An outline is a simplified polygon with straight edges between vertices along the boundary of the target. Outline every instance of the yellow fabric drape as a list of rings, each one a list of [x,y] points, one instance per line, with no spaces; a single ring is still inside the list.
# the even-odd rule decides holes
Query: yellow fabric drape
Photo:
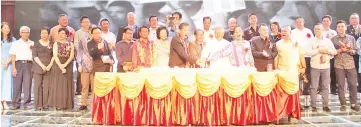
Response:
[[[200,95],[205,96],[210,96],[217,92],[220,86],[221,82],[221,76],[219,74],[211,73],[198,73],[196,77],[197,77],[197,84],[198,90],[200,94]]]
[[[288,94],[292,94],[290,95],[297,93],[299,89],[299,80],[298,73],[296,72],[282,71],[278,71],[277,74],[279,79],[279,83],[280,87]]]
[[[184,73],[180,73],[182,74],[176,74],[173,79],[174,86],[176,91],[184,98],[187,99],[192,97],[196,94],[197,90],[196,81],[196,73],[188,73],[190,74]]]
[[[101,97],[105,96],[115,88],[119,89],[120,94],[128,99],[133,99],[139,96],[145,85],[145,89],[148,95],[155,99],[160,99],[166,97],[173,89],[184,98],[187,99],[195,96],[199,92],[200,96],[211,96],[219,90],[219,86],[223,88],[226,94],[233,98],[240,97],[246,90],[251,88],[251,84],[255,92],[261,96],[267,96],[275,87],[278,81],[281,88],[288,94],[294,94],[299,90],[298,74],[286,71],[264,72],[258,72],[254,73],[237,71],[233,71],[226,73],[221,73],[213,71],[202,71],[198,72],[194,71],[189,71],[187,72],[181,71],[177,73],[163,72],[123,73],[114,73],[100,72],[95,74],[94,81],[95,84],[94,89],[95,96]]]
[[[148,95],[154,99],[161,99],[167,96],[172,89],[172,76],[168,74],[164,74],[164,73],[162,74],[155,74],[147,75],[146,78],[146,91]]]
[[[258,94],[261,96],[266,96],[271,93],[274,88],[276,85],[278,81],[277,80],[276,73],[274,72],[258,72],[253,74],[253,85],[256,92]]]
[[[113,73],[97,72],[94,77],[94,83],[97,85],[94,85],[94,94],[99,97],[102,97],[106,95],[113,90],[116,85],[116,75]]]
[[[121,94],[122,95],[129,99],[133,99],[137,97],[143,89],[145,83],[145,79],[143,74],[137,73],[120,73],[116,75],[119,80],[118,84]]]
[[[221,86],[230,97],[236,98],[241,96],[249,87],[251,83],[250,76],[250,74],[248,73],[227,73],[229,74],[224,74],[222,77],[222,81]]]

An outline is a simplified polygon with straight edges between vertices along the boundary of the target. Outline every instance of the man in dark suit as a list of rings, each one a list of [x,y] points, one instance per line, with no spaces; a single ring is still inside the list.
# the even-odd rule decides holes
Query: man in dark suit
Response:
[[[204,31],[199,29],[198,29],[194,32],[195,40],[195,41],[189,44],[189,48],[188,48],[190,56],[196,59],[200,59],[201,57],[201,53],[205,45],[204,44]],[[198,68],[200,67],[194,64],[192,64],[191,67]]]
[[[261,24],[259,31],[260,35],[260,36],[253,37],[253,38],[251,41],[251,48],[252,54],[254,58],[256,70],[262,72],[273,70],[273,61],[274,59],[277,55],[278,54],[275,43],[273,39],[274,38],[270,38],[268,32],[268,26],[265,24]]]
[[[169,66],[172,68],[177,66],[178,67],[185,68],[188,62],[191,64],[195,64],[200,65],[200,61],[193,57],[188,53],[188,46],[186,38],[187,34],[189,31],[189,25],[186,23],[181,23],[179,26],[179,30],[177,31],[177,35],[172,38],[171,43],[170,49]]]
[[[359,15],[357,13],[353,13],[352,15],[351,13],[350,20],[350,25],[348,26],[347,27],[346,33],[354,37],[356,41],[360,36],[361,34],[361,25],[359,23]],[[358,81],[358,85],[359,84],[361,84],[361,76],[359,70],[359,56],[360,55],[356,54],[352,57],[354,57],[354,62],[356,63],[355,66],[358,73],[358,78],[357,76]],[[358,88],[358,92],[361,92],[361,86],[359,85]]]
[[[124,30],[126,27],[132,29],[133,31],[133,41],[137,39],[139,39],[138,28],[139,27],[135,25],[135,14],[133,12],[129,12],[127,15],[127,25],[125,26],[121,26],[119,29],[117,36],[116,42],[118,42],[122,40],[123,38],[123,34]]]
[[[233,37],[235,28],[237,25],[237,20],[234,18],[230,18],[228,21],[228,26],[229,28],[226,32],[225,30],[224,37],[222,37],[226,40],[229,40],[227,41],[232,42],[234,39],[234,35]]]

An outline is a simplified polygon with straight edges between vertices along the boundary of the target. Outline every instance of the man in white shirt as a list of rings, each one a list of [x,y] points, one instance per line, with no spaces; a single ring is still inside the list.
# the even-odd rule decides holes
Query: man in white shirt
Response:
[[[101,34],[102,34],[102,38],[112,47],[111,51],[113,56],[115,56],[115,49],[116,38],[114,34],[110,31],[109,30],[109,25],[110,27],[109,23],[110,24],[108,19],[102,19],[100,22],[100,26],[102,31]],[[112,70],[113,68],[113,72],[115,71],[116,73],[117,69],[117,64],[116,64],[117,62],[116,57],[114,57],[114,61],[115,61]]]
[[[224,56],[229,56],[231,52],[229,47],[231,46],[231,43],[223,38],[224,34],[224,30],[220,27],[216,27],[215,32],[215,40],[213,40],[207,43],[207,44],[204,48],[201,54],[201,61],[210,61],[210,68],[218,68],[231,67],[232,65],[230,59],[230,57],[226,57]]]
[[[329,39],[323,36],[323,29],[322,24],[318,23],[320,24],[316,24],[314,28],[314,32],[316,37],[310,39],[310,43],[307,44],[307,48],[312,48],[306,51],[305,53],[310,56],[311,56],[311,76],[312,74],[310,90],[311,96],[311,102],[312,112],[317,112],[316,103],[317,95],[317,91],[320,84],[320,92],[322,96],[323,110],[325,112],[330,112],[331,110],[328,106],[328,102],[330,78],[330,59],[334,57],[332,56],[337,54],[337,51],[334,46],[332,41]]]
[[[204,36],[204,42],[206,43],[214,39],[214,30],[210,29],[212,20],[211,18],[207,16],[208,17],[204,17],[203,20],[203,24],[204,30],[203,28]]]
[[[323,33],[323,37],[327,37],[326,38],[330,39],[338,34],[337,33],[336,31],[331,29],[330,26],[332,22],[332,17],[330,15],[326,15],[322,17]],[[337,93],[336,77],[334,65],[334,59],[332,56],[332,59],[330,61],[331,66],[330,73],[331,81],[330,85],[331,89],[331,93],[336,95]]]
[[[29,40],[30,30],[31,29],[27,26],[22,26],[20,29],[20,34],[21,38],[12,44],[9,53],[11,55],[12,63],[12,75],[14,76],[13,91],[13,105],[12,110],[16,110],[20,108],[21,98],[21,94],[23,90],[24,94],[24,109],[26,110],[30,109],[31,96],[32,74],[32,49],[34,45],[33,41]]]
[[[157,40],[157,36],[156,32],[158,27],[158,20],[157,16],[153,15],[149,17],[149,22],[150,28],[149,26],[150,33],[149,31],[148,39],[149,41],[153,41],[153,42]]]
[[[323,33],[323,37],[325,37],[329,39],[333,38],[332,37],[337,35],[337,32],[336,31],[331,29],[330,26],[332,23],[332,17],[330,15],[326,15],[322,17],[322,22],[323,30],[322,35]]]
[[[309,50],[307,49],[312,49],[307,47],[307,43],[311,43],[309,41],[309,39],[314,37],[311,30],[307,28],[304,27],[304,19],[301,17],[297,17],[296,20],[296,28],[291,31],[291,40],[294,42],[299,44],[300,48],[302,48],[303,51],[306,52]],[[306,65],[306,71],[307,79],[309,79],[311,78],[310,71],[310,56],[307,56],[307,54],[305,55]],[[309,95],[309,87],[308,83],[304,82],[303,94],[308,95]]]

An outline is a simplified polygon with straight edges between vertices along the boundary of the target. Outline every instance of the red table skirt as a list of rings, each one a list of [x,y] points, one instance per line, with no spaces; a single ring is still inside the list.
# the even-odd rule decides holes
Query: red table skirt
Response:
[[[171,91],[169,95],[161,99],[154,99],[147,95],[146,89],[144,87],[139,96],[133,99],[128,99],[123,96],[121,96],[119,90],[115,88],[108,94],[103,97],[98,97],[93,94],[91,111],[92,115],[92,120],[94,124],[121,125],[155,125],[159,126],[178,125],[204,125],[208,126],[225,125],[242,125],[257,124],[261,122],[272,122],[277,121],[283,117],[291,115],[293,118],[300,119],[300,103],[299,93],[292,95],[287,94],[280,88],[276,87],[268,96],[260,96],[251,88],[239,97],[233,98],[226,94],[222,88],[221,88],[213,95],[207,97],[201,96],[198,92],[193,98],[186,99],[179,95],[175,90]]]

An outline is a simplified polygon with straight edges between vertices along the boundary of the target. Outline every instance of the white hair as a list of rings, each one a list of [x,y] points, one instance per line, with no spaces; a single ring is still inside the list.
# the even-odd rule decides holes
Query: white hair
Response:
[[[127,19],[130,15],[134,15],[132,16],[136,17],[135,13],[131,12],[128,12],[127,15]]]
[[[359,15],[357,13],[353,13],[352,15],[351,13],[350,20],[352,17],[356,17],[359,18]]]
[[[228,20],[228,24],[233,20],[235,20],[237,24],[237,19],[235,18],[231,18]]]
[[[30,28],[27,26],[21,26],[20,28],[20,32],[26,30],[28,30],[30,33]]]
[[[220,26],[216,26],[214,30],[216,31],[220,30],[222,34],[223,32],[224,34],[224,29]]]

